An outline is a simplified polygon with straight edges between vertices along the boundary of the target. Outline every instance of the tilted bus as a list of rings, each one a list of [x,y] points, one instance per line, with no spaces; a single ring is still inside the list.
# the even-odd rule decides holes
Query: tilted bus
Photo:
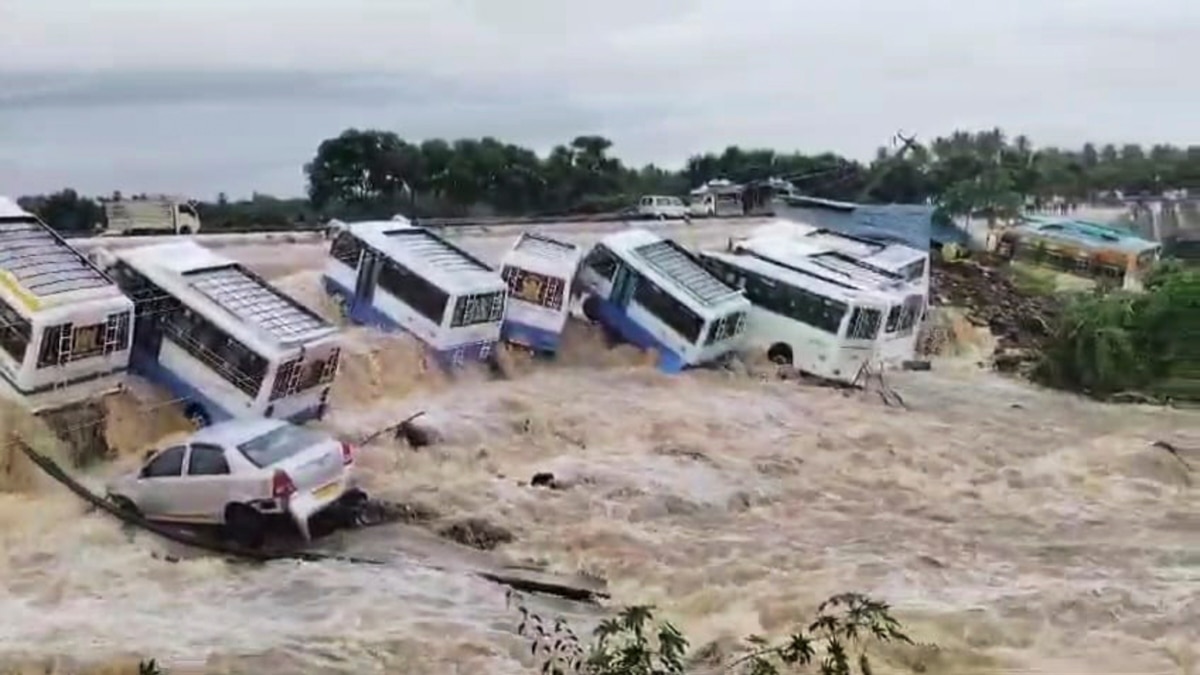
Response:
[[[877,344],[886,313],[892,301],[890,294],[862,289],[833,275],[814,271],[805,265],[743,249],[738,252],[703,251],[699,255],[705,267],[727,283],[742,290],[753,305],[745,338],[745,350],[762,353],[775,363],[791,365],[802,371],[823,379],[850,384],[856,383],[864,369],[878,367],[880,362]]]
[[[492,267],[426,228],[417,227],[402,219],[339,224],[333,238],[323,280],[326,291],[344,302],[349,320],[359,324],[408,332],[423,342],[443,367],[453,367],[470,362],[491,360],[498,342],[505,311],[507,285]]]
[[[861,290],[876,290],[891,298],[878,344],[881,362],[892,367],[915,358],[919,330],[928,308],[930,287],[930,271],[929,252],[892,241],[883,241],[810,226],[788,221],[779,221],[755,229],[745,238],[731,241],[730,251],[749,250],[787,260],[807,259],[820,268],[816,272],[831,274]]]
[[[586,316],[633,345],[658,352],[660,369],[671,372],[716,361],[740,348],[751,305],[741,292],[731,287],[704,268],[696,257],[676,242],[643,229],[628,229],[603,238],[584,259],[579,271],[579,288],[588,294],[583,306]]]
[[[560,241],[545,235],[527,232],[521,235],[501,262],[501,275],[507,285],[508,297],[502,329],[502,336],[505,341],[523,346],[538,352],[556,353],[569,315],[572,285],[585,250],[576,244]]]
[[[120,389],[129,362],[133,303],[123,295],[113,280],[37,218],[6,198],[0,198],[0,375],[5,393],[35,413],[62,408]]]
[[[105,252],[111,275],[135,304],[135,320],[131,370],[172,392],[197,427],[228,419],[261,416],[302,422],[324,416],[339,363],[341,336],[337,328],[242,265],[190,240]]]

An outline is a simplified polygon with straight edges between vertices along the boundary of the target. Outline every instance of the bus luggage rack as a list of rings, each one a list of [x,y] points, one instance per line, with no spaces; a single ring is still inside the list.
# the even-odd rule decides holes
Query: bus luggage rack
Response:
[[[516,245],[515,250],[555,260],[559,260],[572,255],[579,249],[576,245],[560,241],[534,233],[526,232],[521,235]]]
[[[36,221],[23,220],[16,222],[0,222],[0,270],[7,270],[22,287],[35,295],[42,297],[73,291],[107,286],[113,283],[83,256],[47,227]]]
[[[200,270],[186,274],[194,288],[228,311],[247,322],[262,328],[280,341],[289,341],[331,327],[328,323],[295,301],[285,296],[261,280],[235,265],[216,269]]]
[[[677,284],[704,305],[713,305],[738,293],[701,266],[676,244],[668,240],[665,240],[637,247],[634,251],[650,267]]]
[[[452,272],[470,271],[475,272],[491,272],[492,268],[465,251],[423,229],[408,228],[385,233],[396,249],[437,269]]]

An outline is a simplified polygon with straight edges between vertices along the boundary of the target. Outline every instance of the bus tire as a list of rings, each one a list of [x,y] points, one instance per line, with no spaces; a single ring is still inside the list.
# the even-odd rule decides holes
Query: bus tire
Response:
[[[586,298],[582,304],[582,310],[585,317],[591,322],[596,323],[600,321],[600,299],[593,295]]]
[[[767,356],[770,361],[777,365],[791,365],[793,362],[793,351],[789,345],[782,343],[775,343],[768,349]]]
[[[257,549],[262,547],[265,542],[267,525],[265,516],[253,508],[244,504],[234,503],[226,507],[224,517],[224,528],[227,536],[240,546],[250,549]]]
[[[203,428],[212,425],[212,418],[200,403],[192,402],[185,406],[184,415],[193,425],[197,429]]]
[[[192,234],[191,228],[188,226],[181,226],[179,230],[179,235],[188,235]]]

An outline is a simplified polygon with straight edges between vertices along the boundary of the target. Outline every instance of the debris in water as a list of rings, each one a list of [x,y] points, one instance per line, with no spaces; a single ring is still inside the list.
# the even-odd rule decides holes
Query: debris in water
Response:
[[[502,544],[510,543],[516,539],[511,531],[480,518],[469,518],[453,523],[439,530],[438,534],[443,537],[467,546],[481,550],[491,550]]]
[[[564,486],[557,482],[553,473],[547,472],[540,472],[534,474],[530,482],[530,487],[545,487],[551,489],[562,489]]]

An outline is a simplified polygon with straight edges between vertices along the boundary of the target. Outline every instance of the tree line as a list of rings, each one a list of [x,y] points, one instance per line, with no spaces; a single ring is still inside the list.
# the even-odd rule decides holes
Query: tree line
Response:
[[[349,129],[319,144],[313,158],[303,169],[307,182],[307,198],[277,198],[261,194],[235,202],[223,197],[197,203],[202,223],[209,230],[289,227],[334,218],[393,216],[544,215],[605,212],[628,207],[642,194],[685,195],[691,189],[715,178],[743,183],[774,178],[791,183],[798,192],[815,197],[871,203],[929,203],[951,216],[969,213],[1005,216],[1032,204],[1090,202],[1120,193],[1126,195],[1157,194],[1179,188],[1200,188],[1200,146],[1087,144],[1077,149],[1035,146],[1026,136],[1009,137],[1000,129],[955,132],[926,142],[901,136],[889,147],[881,147],[872,161],[862,162],[830,152],[812,154],[737,147],[691,156],[679,171],[653,165],[631,167],[614,155],[612,141],[599,135],[580,136],[542,156],[532,149],[493,138],[409,141],[390,131]],[[67,189],[52,194],[21,197],[20,203],[63,232],[84,232],[103,224],[103,209],[97,200]]]

